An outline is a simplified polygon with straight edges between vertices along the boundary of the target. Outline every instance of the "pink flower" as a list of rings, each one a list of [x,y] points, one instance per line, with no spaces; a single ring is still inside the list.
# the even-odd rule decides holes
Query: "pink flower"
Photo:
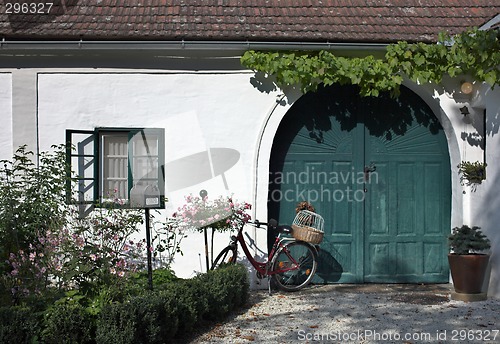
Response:
[[[82,248],[84,245],[84,241],[82,237],[77,236],[75,239],[75,242],[78,247]]]
[[[18,275],[19,271],[18,273],[18,270],[15,269],[11,271],[11,275],[14,276]]]

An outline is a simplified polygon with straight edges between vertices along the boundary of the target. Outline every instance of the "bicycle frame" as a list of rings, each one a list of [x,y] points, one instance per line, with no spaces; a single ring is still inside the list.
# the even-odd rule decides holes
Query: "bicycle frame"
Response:
[[[262,277],[269,276],[276,274],[298,269],[299,268],[299,264],[290,254],[288,250],[285,246],[287,241],[291,242],[296,240],[292,238],[282,238],[281,233],[277,236],[270,253],[266,262],[259,262],[255,260],[252,256],[246,243],[243,236],[243,232],[244,224],[238,231],[237,236],[231,236],[232,241],[231,244],[235,244],[236,253],[238,249],[237,244],[240,243],[244,253],[252,265]],[[285,253],[292,263],[290,267],[277,269],[278,270],[271,270],[271,261],[274,256],[282,248],[284,253]],[[257,221],[257,225],[265,223],[258,223]]]

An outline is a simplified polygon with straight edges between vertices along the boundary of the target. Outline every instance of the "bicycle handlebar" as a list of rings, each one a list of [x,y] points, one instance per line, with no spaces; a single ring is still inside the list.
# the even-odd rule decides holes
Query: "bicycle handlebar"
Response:
[[[258,229],[262,225],[269,227],[275,228],[278,226],[278,222],[274,219],[270,219],[268,223],[264,222],[260,222],[259,220],[255,220],[254,222],[248,222],[248,224],[253,225],[255,225]]]

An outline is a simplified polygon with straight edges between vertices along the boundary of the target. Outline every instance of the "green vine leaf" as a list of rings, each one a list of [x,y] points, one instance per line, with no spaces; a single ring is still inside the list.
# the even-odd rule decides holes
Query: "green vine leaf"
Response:
[[[492,87],[499,84],[500,46],[498,35],[495,30],[485,31],[473,29],[454,36],[439,32],[437,44],[399,42],[387,46],[384,60],[373,56],[359,57],[348,57],[338,56],[329,51],[309,52],[278,52],[246,51],[241,58],[242,65],[257,72],[261,72],[268,76],[274,76],[279,87],[299,85],[303,92],[315,91],[320,84],[330,85],[334,83],[359,85],[361,96],[377,96],[382,92],[389,92],[394,96],[398,95],[400,86],[405,76],[415,82],[440,84],[444,75],[455,77],[466,74],[481,82],[486,82]]]

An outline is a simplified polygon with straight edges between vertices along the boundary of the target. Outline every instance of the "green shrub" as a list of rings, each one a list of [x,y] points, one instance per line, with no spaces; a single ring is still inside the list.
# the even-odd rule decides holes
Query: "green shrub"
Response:
[[[188,333],[203,319],[212,320],[220,320],[231,311],[245,304],[248,298],[248,280],[246,268],[240,265],[231,265],[188,280],[178,280],[164,285],[154,291],[143,295],[130,298],[127,302],[109,305],[102,310],[98,323],[96,339],[97,343],[162,343],[171,341],[176,335]]]
[[[124,293],[131,296],[137,296],[141,295],[144,291],[148,289],[148,275],[147,271],[141,271],[130,274],[127,278],[127,281],[124,287]],[[152,271],[153,285],[155,289],[161,289],[175,281],[181,280],[175,276],[174,272],[168,268],[160,268]]]
[[[135,314],[133,312],[133,306],[128,302],[126,303],[114,304],[106,306],[102,311],[100,315],[96,332],[96,343],[133,343],[134,338],[134,334],[136,331]]]
[[[176,303],[161,293],[151,292],[141,296],[132,298],[128,301],[120,304],[113,304],[103,309],[100,316],[96,336],[96,342],[113,344],[118,343],[164,343],[166,338],[172,338],[177,331],[178,320],[175,314],[169,311]]]
[[[168,268],[159,268],[161,269],[156,269],[152,272],[153,282],[154,285],[161,285],[170,283],[179,279],[179,278],[175,276],[174,272]],[[147,273],[146,276],[147,278]]]
[[[101,301],[92,299],[77,291],[67,292],[65,297],[55,302],[45,312],[40,312],[41,307],[8,307],[0,308],[0,343],[104,343],[108,344],[123,343],[163,343],[172,341],[175,337],[189,332],[204,320],[219,320],[238,307],[244,305],[248,297],[248,280],[246,268],[240,265],[230,265],[187,280],[180,279],[160,285],[153,291],[142,291],[140,295],[127,298],[124,302],[106,302],[109,291],[104,291]],[[53,302],[47,299],[46,303]]]
[[[200,280],[196,278],[192,279],[186,280],[180,280],[176,283],[167,284],[162,292],[166,298],[170,301],[171,306],[169,310],[171,313],[176,315],[179,321],[178,332],[182,333],[192,330],[196,323],[202,319],[203,315],[207,313],[209,309],[208,301],[206,297],[204,286]]]
[[[45,316],[44,327],[42,334],[43,339],[45,343],[55,343],[59,344],[63,343],[68,344],[93,343],[95,336],[95,319],[87,312],[83,306],[75,302],[76,303],[56,303],[50,307]]]
[[[249,285],[247,272],[245,267],[238,264],[225,266],[224,268],[211,271],[199,277],[202,280],[206,290],[207,301],[210,306],[209,310],[206,314],[205,318],[209,320],[217,320],[221,319],[231,311],[245,304],[248,299],[248,295]]]
[[[2,307],[0,310],[0,343],[31,343],[36,342],[39,337],[41,317],[39,313],[35,313],[32,309],[25,307]]]

